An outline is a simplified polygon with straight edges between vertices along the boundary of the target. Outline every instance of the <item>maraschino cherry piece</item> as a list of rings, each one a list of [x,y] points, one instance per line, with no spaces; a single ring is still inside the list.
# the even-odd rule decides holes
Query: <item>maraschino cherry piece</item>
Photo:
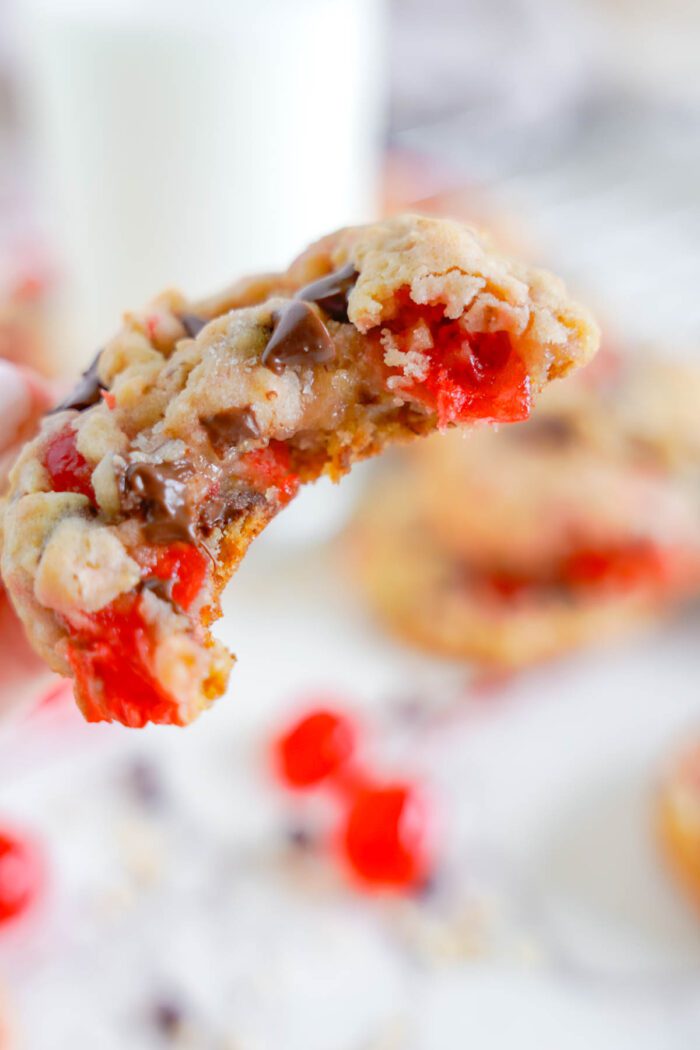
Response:
[[[2,829],[0,833],[0,926],[18,917],[31,907],[39,894],[42,881],[42,866],[39,853],[33,843],[13,831]]]
[[[286,505],[297,493],[300,482],[299,477],[293,470],[288,446],[280,441],[273,440],[264,448],[251,450],[241,457],[240,464],[244,470],[244,475],[252,482],[264,488],[272,487],[276,489],[281,505]]]
[[[353,875],[370,888],[405,889],[418,886],[427,880],[431,865],[428,837],[429,826],[427,805],[417,789],[406,783],[391,783],[363,787],[350,802],[343,826],[340,844],[342,857]]]
[[[163,581],[172,580],[171,593],[173,600],[185,610],[193,603],[201,588],[206,572],[207,565],[204,555],[193,545],[180,542],[176,542],[164,548],[157,553],[156,559],[150,570],[151,575]]]
[[[45,464],[54,492],[75,492],[86,496],[93,502],[95,497],[91,480],[92,468],[77,448],[75,431],[68,426],[56,434],[47,447],[45,458]]]
[[[297,789],[308,788],[318,784],[337,773],[350,759],[355,749],[356,731],[354,724],[347,716],[328,709],[317,709],[307,714],[288,727],[274,742],[273,754],[275,766],[279,777],[285,785]]]

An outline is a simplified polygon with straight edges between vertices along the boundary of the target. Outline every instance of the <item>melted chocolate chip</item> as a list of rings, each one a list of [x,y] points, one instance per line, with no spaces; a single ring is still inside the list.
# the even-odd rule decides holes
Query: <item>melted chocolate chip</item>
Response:
[[[247,488],[236,488],[222,493],[210,500],[202,516],[200,524],[204,532],[208,534],[214,527],[223,529],[237,518],[242,516],[255,507],[265,503],[265,498],[263,494],[255,490]]]
[[[206,431],[212,446],[218,454],[224,454],[230,447],[235,446],[244,440],[260,437],[260,430],[254,413],[250,406],[245,408],[231,408],[201,419],[200,422]]]
[[[102,390],[106,389],[99,378],[97,369],[101,351],[99,351],[86,371],[83,372],[80,380],[69,396],[52,410],[49,414],[53,414],[67,410],[83,411],[100,401]]]
[[[327,329],[314,310],[305,302],[292,300],[273,313],[274,326],[272,335],[262,355],[262,364],[279,375],[287,366],[320,364],[332,361],[335,356],[335,347]]]
[[[191,465],[181,462],[155,464],[133,463],[126,468],[122,484],[124,495],[136,499],[145,518],[144,534],[147,540],[159,545],[180,541],[195,542],[196,538],[193,517],[188,501],[186,483],[193,472]]]
[[[199,317],[198,315],[187,313],[179,314],[179,319],[185,329],[187,335],[191,338],[195,338],[206,324],[208,323],[208,319]]]
[[[348,322],[348,298],[358,278],[358,274],[352,263],[348,263],[345,267],[305,286],[296,293],[295,298],[301,300],[318,304],[331,318],[339,322]]]
[[[151,592],[164,601],[172,605],[177,605],[173,597],[173,586],[174,582],[173,578],[164,579],[154,576],[149,576],[142,580],[142,588]]]

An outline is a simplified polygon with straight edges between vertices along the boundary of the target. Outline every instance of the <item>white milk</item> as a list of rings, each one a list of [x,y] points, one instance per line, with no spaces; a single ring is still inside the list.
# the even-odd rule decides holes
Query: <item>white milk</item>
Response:
[[[383,0],[23,0],[22,11],[30,73],[29,86],[36,131],[37,155],[59,259],[65,263],[68,338],[64,340],[65,366],[75,371],[116,326],[123,308],[137,306],[163,287],[174,285],[194,294],[207,293],[246,272],[283,266],[314,237],[340,225],[374,217],[383,119]]]

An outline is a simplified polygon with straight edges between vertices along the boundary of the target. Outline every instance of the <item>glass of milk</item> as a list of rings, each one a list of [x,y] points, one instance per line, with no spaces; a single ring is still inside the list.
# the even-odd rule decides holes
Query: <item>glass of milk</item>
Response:
[[[382,129],[384,0],[18,0],[29,74],[27,96],[35,134],[37,168],[56,253],[65,275],[63,339],[56,345],[66,371],[76,372],[116,327],[123,309],[137,307],[164,287],[175,286],[196,295],[209,293],[244,273],[283,267],[312,239],[335,227],[375,217]]]

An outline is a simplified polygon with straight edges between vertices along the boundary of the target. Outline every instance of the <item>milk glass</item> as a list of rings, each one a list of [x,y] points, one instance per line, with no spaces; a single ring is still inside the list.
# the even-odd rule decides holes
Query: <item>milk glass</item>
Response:
[[[313,238],[339,225],[371,219],[375,215],[383,118],[383,0],[22,0],[20,15],[27,60],[27,95],[35,136],[37,170],[55,250],[64,275],[62,323],[56,329],[56,347],[66,371],[75,372],[117,325],[123,308],[138,306],[166,285],[197,295],[208,293],[243,273],[284,266]]]

